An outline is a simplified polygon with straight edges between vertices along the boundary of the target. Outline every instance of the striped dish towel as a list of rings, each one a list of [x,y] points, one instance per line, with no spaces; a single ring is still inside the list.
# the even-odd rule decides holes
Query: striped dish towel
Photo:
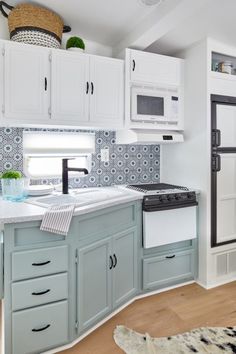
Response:
[[[70,225],[73,215],[75,207],[75,205],[74,205],[68,204],[70,205],[54,205],[48,208],[48,209],[44,215],[43,218],[40,228],[40,230],[58,234],[66,236],[68,233]]]

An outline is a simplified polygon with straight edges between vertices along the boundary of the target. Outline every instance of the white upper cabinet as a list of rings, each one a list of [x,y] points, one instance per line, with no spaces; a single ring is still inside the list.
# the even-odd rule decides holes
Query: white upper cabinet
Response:
[[[16,125],[50,125],[113,129],[122,127],[124,123],[124,61],[116,59],[92,55],[34,46],[6,41],[0,41],[0,49],[2,54],[0,58],[0,122],[2,126],[9,124]]]
[[[52,54],[52,119],[55,120],[62,121],[67,120],[78,125],[81,123],[88,123],[89,119],[89,98],[90,94],[89,90],[90,86],[89,77],[89,56],[82,54],[55,50]]]
[[[95,125],[115,128],[122,127],[124,114],[124,62],[120,60],[95,56],[91,56],[90,59],[90,122]]]
[[[4,73],[4,49],[3,42],[0,41],[0,120],[2,119],[3,111],[4,108],[3,103],[3,91]]]
[[[45,48],[41,48],[34,46],[23,45],[7,42],[6,41],[4,56],[5,56],[4,77],[4,95],[5,99],[4,106],[4,118],[9,119],[13,119],[23,123],[29,121],[39,124],[44,121],[49,119],[50,91],[50,64],[49,59],[50,51]]]
[[[128,50],[128,54],[130,71],[130,77],[129,79],[133,82],[154,84],[158,85],[163,84],[173,85],[177,86],[180,85],[181,73],[181,65],[183,61],[180,59],[151,53],[134,50]]]

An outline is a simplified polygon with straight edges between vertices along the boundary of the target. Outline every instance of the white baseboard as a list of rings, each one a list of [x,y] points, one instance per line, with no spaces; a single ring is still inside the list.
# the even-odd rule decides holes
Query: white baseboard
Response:
[[[195,283],[194,279],[193,281],[190,281],[179,284],[165,288],[157,290],[143,294],[138,295],[131,300],[129,301],[118,309],[113,312],[89,330],[74,341],[64,346],[59,347],[55,349],[53,349],[43,353],[44,354],[52,354],[57,353],[61,351],[66,350],[71,348],[77,344],[86,337],[98,328],[124,309],[135,301],[139,299],[147,297],[171,290],[187,285],[189,285]]]
[[[229,278],[225,279],[217,280],[209,284],[200,283],[202,282],[198,280],[195,282],[207,290],[213,289],[213,288],[221,286],[232,282],[236,281],[235,277],[233,278]]]

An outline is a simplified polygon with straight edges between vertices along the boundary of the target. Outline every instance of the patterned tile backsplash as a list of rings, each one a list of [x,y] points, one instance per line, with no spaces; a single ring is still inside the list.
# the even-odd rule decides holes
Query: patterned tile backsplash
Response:
[[[91,172],[88,176],[79,178],[70,178],[70,186],[74,188],[79,187],[108,186],[116,184],[123,184],[150,183],[159,182],[160,168],[160,149],[159,145],[117,145],[115,142],[115,132],[111,131],[99,131],[95,133],[96,145],[96,150],[92,157],[92,168]],[[13,169],[23,171],[23,128],[0,128],[0,143],[2,147],[0,153],[0,171]],[[101,162],[101,148],[109,147],[109,152],[110,158],[109,162]],[[48,184],[51,183],[60,183],[61,179],[44,179],[32,181],[33,184],[40,183]],[[68,131],[79,132],[82,130],[67,130],[53,129],[53,131]],[[29,130],[40,130],[47,131],[47,129],[31,129]]]

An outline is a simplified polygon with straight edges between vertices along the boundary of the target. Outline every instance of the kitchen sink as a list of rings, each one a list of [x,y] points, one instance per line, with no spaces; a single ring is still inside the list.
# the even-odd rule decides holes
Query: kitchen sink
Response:
[[[113,188],[97,188],[95,189],[90,189],[86,190],[86,189],[73,190],[68,194],[51,194],[51,195],[27,199],[25,202],[43,207],[48,207],[54,205],[72,204],[78,207],[84,206],[96,203],[110,200],[116,198],[124,197],[126,194],[124,191]]]

